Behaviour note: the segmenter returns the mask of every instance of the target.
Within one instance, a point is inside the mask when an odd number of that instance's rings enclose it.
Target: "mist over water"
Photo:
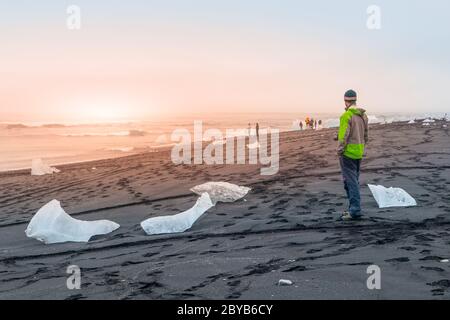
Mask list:
[[[53,123],[43,124],[17,123],[0,123],[0,145],[2,152],[0,160],[0,171],[30,168],[32,159],[40,158],[51,165],[118,157],[143,152],[157,151],[161,148],[172,146],[175,142],[171,140],[171,133],[176,129],[186,129],[192,133],[195,120],[203,121],[203,131],[212,128],[221,130],[224,134],[227,129],[248,131],[249,122],[254,129],[257,121],[262,131],[268,127],[286,131],[298,129],[298,123],[308,117],[323,121],[323,128],[337,127],[339,123],[339,114],[333,114],[246,114],[242,114],[207,116],[186,116],[171,120],[122,122],[110,123],[75,124]],[[370,123],[388,123],[396,121],[408,121],[412,119],[423,119],[429,117],[443,118],[445,114],[369,115]]]

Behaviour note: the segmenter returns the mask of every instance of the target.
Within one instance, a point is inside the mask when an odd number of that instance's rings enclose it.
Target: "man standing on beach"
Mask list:
[[[348,90],[345,94],[344,98],[346,107],[345,112],[341,117],[338,138],[338,152],[342,174],[344,182],[344,186],[349,202],[349,209],[342,215],[341,220],[350,220],[362,218],[359,180],[361,161],[364,155],[365,150],[365,146],[368,142],[368,119],[365,110],[357,107],[357,93],[352,90]]]

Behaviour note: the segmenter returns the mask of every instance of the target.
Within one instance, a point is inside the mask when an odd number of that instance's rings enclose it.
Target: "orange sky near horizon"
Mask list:
[[[423,84],[437,83],[440,89],[448,80],[448,74],[427,63],[394,58],[392,54],[397,49],[389,42],[384,49],[375,47],[382,41],[383,34],[368,33],[362,24],[354,48],[341,44],[348,35],[344,31],[313,24],[301,33],[287,32],[279,24],[262,28],[258,25],[216,25],[208,21],[208,28],[201,24],[168,21],[132,22],[132,18],[112,25],[102,24],[88,15],[80,31],[70,31],[65,28],[64,14],[59,21],[36,21],[32,24],[10,23],[8,31],[0,31],[3,43],[0,55],[0,118],[4,121],[91,121],[142,120],[193,113],[208,114],[228,112],[338,113],[342,110],[342,97],[345,90],[352,88],[358,91],[361,104],[376,112],[393,112],[426,111],[433,88],[425,88]]]

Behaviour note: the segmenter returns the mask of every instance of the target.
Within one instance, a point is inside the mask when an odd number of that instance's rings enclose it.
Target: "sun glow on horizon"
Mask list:
[[[92,98],[74,99],[70,102],[65,102],[58,103],[58,109],[61,110],[61,116],[66,119],[73,122],[94,123],[116,122],[131,121],[143,118],[144,116],[140,104],[132,99],[113,97],[105,98],[104,96],[99,98]],[[150,112],[150,107],[145,109]]]
[[[390,14],[381,30],[368,30],[365,17],[367,6],[356,0],[348,0],[355,5],[344,6],[332,1],[323,2],[291,1],[281,6],[275,1],[201,1],[188,5],[182,0],[149,2],[141,1],[132,5],[116,1],[106,9],[99,1],[80,0],[84,24],[80,30],[67,30],[65,5],[47,0],[43,0],[31,10],[32,1],[8,3],[3,6],[9,17],[0,21],[0,38],[4,38],[0,62],[0,120],[16,122],[42,122],[85,123],[171,119],[187,114],[197,114],[203,117],[223,112],[238,113],[289,113],[308,112],[333,113],[342,111],[342,95],[350,87],[358,91],[361,105],[373,112],[388,112],[392,110],[404,112],[447,112],[450,96],[445,92],[450,82],[449,46],[440,41],[449,37],[450,31],[445,15],[450,7],[448,1],[439,0],[438,11],[425,3],[412,5],[406,14],[403,5],[384,0],[379,3]],[[432,10],[439,18],[423,14],[424,10]],[[423,23],[411,24],[414,19],[423,19]],[[341,45],[351,40],[352,48]]]
[[[123,106],[108,104],[103,104],[94,103],[90,104],[86,104],[76,109],[81,114],[79,114],[82,119],[88,121],[102,122],[109,121],[114,121],[123,120],[131,118],[129,113],[127,111],[127,107]]]

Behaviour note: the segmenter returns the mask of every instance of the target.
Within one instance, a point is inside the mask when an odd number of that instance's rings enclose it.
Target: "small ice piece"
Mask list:
[[[379,208],[398,207],[408,207],[417,205],[416,200],[412,197],[404,190],[400,188],[386,188],[380,185],[373,185],[369,184],[368,186],[372,193],[379,207]]]
[[[430,118],[423,120],[423,123],[433,123],[436,121],[433,119]]]
[[[218,202],[234,202],[246,196],[251,189],[247,187],[240,186],[226,182],[209,182],[204,184],[193,187],[191,191],[199,195],[200,195],[206,192],[209,194],[211,200],[214,205]]]
[[[441,260],[441,263],[448,263],[449,261],[449,259],[445,259]]]
[[[107,234],[119,228],[118,224],[108,220],[88,221],[83,221],[72,218],[62,209],[60,202],[56,200],[52,200],[41,208],[34,216],[31,220],[25,232],[28,237],[34,238],[47,244],[61,243],[66,242],[88,242],[91,237],[95,235],[100,235]]]
[[[180,233],[190,229],[195,222],[209,209],[214,206],[208,194],[204,193],[197,201],[195,205],[190,209],[179,214],[171,216],[163,216],[151,218],[141,222],[141,226],[148,235],[166,234],[175,233]]]
[[[278,283],[279,286],[289,286],[293,285],[293,282],[291,280],[281,279],[280,279]]]
[[[415,120],[411,120],[407,123],[410,124],[415,124]]]
[[[158,136],[155,141],[155,143],[160,144],[166,144],[168,143],[168,139],[166,135],[164,134],[159,136]]]
[[[61,171],[57,169],[49,166],[42,161],[42,159],[33,159],[32,162],[31,175],[35,176],[39,176],[49,174],[58,173]]]

